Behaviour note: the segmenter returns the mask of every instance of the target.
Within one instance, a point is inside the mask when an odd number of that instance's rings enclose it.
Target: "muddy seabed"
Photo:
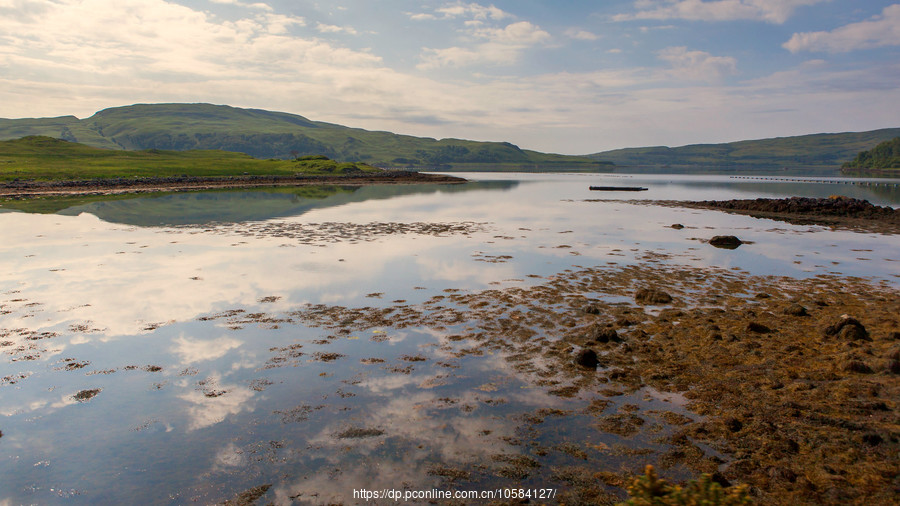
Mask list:
[[[490,282],[487,289],[413,287],[402,300],[391,287],[364,295],[364,304],[290,303],[275,293],[250,304],[202,314],[187,322],[144,322],[143,335],[165,337],[193,361],[173,366],[152,352],[124,355],[99,351],[117,344],[97,342],[93,356],[56,344],[73,336],[103,335],[102,323],[87,321],[51,330],[0,325],[0,351],[12,372],[0,379],[0,395],[39,380],[44,361],[55,376],[49,389],[59,401],[40,410],[5,410],[6,417],[29,417],[12,427],[0,418],[0,449],[17,487],[13,496],[63,504],[114,503],[125,494],[146,503],[353,504],[353,489],[476,490],[517,487],[556,488],[555,504],[610,504],[624,499],[626,485],[650,463],[665,477],[678,482],[709,472],[721,484],[746,484],[760,504],[891,504],[900,492],[900,292],[892,282],[829,273],[800,277],[754,275],[744,270],[687,265],[663,251],[636,252],[634,264],[586,261],[558,272]],[[376,242],[394,236],[508,239],[483,222],[407,223],[384,222],[367,225],[331,223],[282,226],[258,224],[176,228],[164,233],[174,239],[201,233],[251,241],[266,238],[315,248],[342,242]],[[0,299],[0,315],[41,320],[41,303],[11,289]],[[207,367],[203,363],[240,349],[238,338],[259,341],[261,355],[242,355],[230,369]],[[503,265],[514,257],[494,250],[473,253],[469,261]],[[68,432],[60,455],[40,435]],[[55,457],[33,462],[25,458],[44,446]],[[205,337],[211,346],[201,349],[194,337]],[[46,477],[56,468],[76,470]]]

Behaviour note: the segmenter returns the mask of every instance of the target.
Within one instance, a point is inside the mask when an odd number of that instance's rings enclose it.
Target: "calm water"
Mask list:
[[[898,187],[732,179],[726,176],[550,175],[466,174],[475,183],[450,186],[336,187],[320,190],[191,193],[80,204],[52,214],[0,213],[0,483],[0,504],[169,504],[222,502],[253,486],[273,484],[265,499],[279,504],[353,502],[353,489],[448,487],[448,474],[440,466],[475,470],[451,486],[479,489],[505,485],[554,486],[551,468],[577,463],[602,468],[641,467],[641,457],[600,451],[616,445],[653,446],[651,439],[626,440],[597,431],[579,415],[522,432],[521,416],[542,408],[579,411],[592,397],[562,398],[532,384],[505,361],[492,354],[447,356],[451,328],[382,326],[362,330],[339,318],[319,324],[290,316],[312,304],[342,307],[414,306],[436,296],[540,283],[540,278],[583,266],[632,264],[661,251],[672,265],[713,266],[800,277],[831,273],[868,277],[900,285],[900,238],[788,224],[720,213],[587,199],[718,199],[842,194],[900,207]],[[478,471],[477,464],[527,453],[519,438],[570,451],[552,452],[527,479]],[[613,400],[639,404],[643,409],[683,410],[681,398],[643,392]],[[753,242],[734,250],[713,249],[700,240],[728,233]],[[590,184],[648,186],[646,193],[600,194],[587,190]]]

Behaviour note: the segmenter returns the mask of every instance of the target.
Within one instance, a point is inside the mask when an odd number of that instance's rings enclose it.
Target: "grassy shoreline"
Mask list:
[[[373,184],[403,184],[428,182],[459,183],[465,180],[449,176],[403,171],[387,171],[362,163],[338,162],[323,156],[308,156],[291,160],[257,159],[245,154],[221,151],[163,151],[159,150],[125,151],[101,149],[47,137],[34,136],[0,143],[0,197],[19,199],[50,196],[105,195],[169,191],[191,191],[215,189],[338,184],[366,185]]]
[[[322,156],[310,156],[290,160],[258,159],[242,153],[212,150],[170,151],[152,149],[136,151],[128,151],[101,149],[48,137],[32,136],[10,141],[0,141],[0,181],[32,180],[43,181],[145,177],[166,177],[185,176],[204,177],[249,176],[289,176],[300,174],[342,175],[360,173],[379,173],[381,169],[362,163],[337,162]]]

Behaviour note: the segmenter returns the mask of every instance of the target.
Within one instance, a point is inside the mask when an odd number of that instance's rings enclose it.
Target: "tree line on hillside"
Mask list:
[[[860,152],[853,161],[844,163],[842,168],[847,169],[900,169],[900,136],[893,139],[881,143],[871,150]]]

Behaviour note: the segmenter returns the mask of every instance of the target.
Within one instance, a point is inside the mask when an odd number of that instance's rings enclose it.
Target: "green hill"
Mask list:
[[[155,177],[177,176],[187,174],[194,176],[277,175],[313,174],[332,175],[379,170],[364,163],[339,162],[322,157],[308,157],[291,160],[257,159],[243,153],[209,150],[174,151],[153,149],[145,150],[115,150],[99,148],[46,136],[28,136],[19,139],[0,141],[0,181],[20,179],[58,180],[104,178]]]
[[[101,148],[125,150],[220,150],[244,153],[257,158],[287,159],[305,155],[324,155],[339,161],[360,161],[384,167],[406,167],[466,170],[596,170],[605,165],[583,157],[546,154],[521,149],[511,143],[424,138],[379,131],[371,131],[311,120],[294,114],[207,104],[139,104],[102,110],[83,120],[70,116],[34,119],[0,119],[0,140],[35,135],[48,136]]]
[[[593,159],[613,161],[617,166],[628,166],[624,170],[637,167],[706,170],[720,169],[767,170],[787,168],[792,169],[825,169],[837,171],[844,162],[851,159],[862,150],[869,149],[876,144],[900,135],[900,127],[863,132],[818,134],[744,141],[719,144],[699,144],[673,148],[663,147],[627,148],[587,155]]]
[[[872,149],[867,151],[861,151],[853,160],[843,164],[842,171],[847,172],[888,172],[894,174],[900,174],[900,137],[896,137],[890,140],[880,143]]]

